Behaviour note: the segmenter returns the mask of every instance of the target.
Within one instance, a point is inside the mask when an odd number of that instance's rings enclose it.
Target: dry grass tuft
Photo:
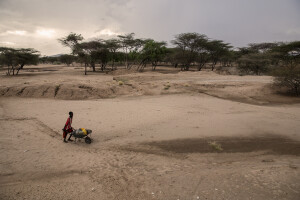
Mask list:
[[[172,86],[168,83],[168,84],[163,85],[165,86],[164,89],[167,90]]]

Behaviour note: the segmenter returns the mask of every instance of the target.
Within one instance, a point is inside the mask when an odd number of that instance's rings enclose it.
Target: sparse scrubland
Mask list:
[[[149,39],[136,39],[133,34],[122,35],[115,39],[86,41],[78,34],[72,33],[58,41],[64,45],[70,47],[72,54],[53,57],[39,57],[38,52],[32,49],[0,48],[0,126],[2,131],[0,138],[0,199],[161,199],[298,199],[300,187],[300,147],[299,124],[300,119],[299,78],[299,42],[251,44],[247,47],[237,50],[220,40],[213,40],[204,35],[193,33],[178,34],[172,42],[174,48],[168,48],[165,42],[159,42]],[[69,111],[74,111],[73,128],[91,128],[93,141],[89,146],[82,141],[62,143],[62,130]]]
[[[84,68],[84,74],[87,75],[90,68],[93,73],[97,72],[96,68],[103,72],[114,71],[120,68],[139,72],[143,72],[147,66],[151,66],[151,70],[155,71],[158,66],[173,67],[179,70],[184,71],[196,70],[200,71],[205,68],[228,74],[251,75],[268,75],[276,77],[274,86],[283,88],[288,92],[297,96],[299,95],[300,79],[299,81],[300,45],[300,41],[289,42],[263,43],[248,44],[250,46],[237,49],[221,40],[217,40],[209,39],[205,34],[191,33],[183,33],[178,35],[171,41],[173,48],[167,48],[167,43],[154,41],[153,39],[147,39],[135,38],[133,33],[118,36],[118,38],[105,40],[99,39],[85,41],[81,34],[71,33],[69,35],[58,40],[61,44],[70,48],[72,53],[71,55],[62,55],[54,57],[39,57],[38,51],[31,49],[17,49],[2,47],[0,49],[0,64],[3,69],[7,68],[6,75],[18,75],[25,65],[29,65],[41,63],[44,64],[48,63],[57,64],[63,63],[69,66],[79,62]]]

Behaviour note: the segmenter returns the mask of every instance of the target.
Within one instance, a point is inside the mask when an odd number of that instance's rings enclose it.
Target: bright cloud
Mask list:
[[[27,31],[17,30],[13,31],[9,31],[5,32],[8,34],[15,35],[26,35],[27,33]]]
[[[40,29],[36,31],[36,34],[39,36],[51,38],[54,37],[56,32],[52,29]]]
[[[11,46],[15,45],[17,43],[11,42],[0,42],[0,44],[4,45]]]
[[[119,35],[120,33],[115,32],[109,29],[104,29],[96,33],[101,35],[112,36]]]

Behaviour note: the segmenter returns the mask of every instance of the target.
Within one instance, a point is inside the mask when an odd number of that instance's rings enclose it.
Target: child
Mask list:
[[[72,125],[71,127],[73,116],[73,112],[70,111],[69,114],[69,118],[68,118],[63,130],[63,134],[64,142],[67,143],[66,138],[67,134],[70,133],[70,135],[68,139],[68,141],[74,141],[72,140],[71,139],[71,138],[73,130]]]

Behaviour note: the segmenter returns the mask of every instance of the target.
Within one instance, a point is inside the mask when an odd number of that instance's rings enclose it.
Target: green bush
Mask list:
[[[298,65],[294,67],[280,67],[274,71],[275,80],[275,84],[281,87],[286,87],[294,94],[298,96],[300,95],[300,65]]]

